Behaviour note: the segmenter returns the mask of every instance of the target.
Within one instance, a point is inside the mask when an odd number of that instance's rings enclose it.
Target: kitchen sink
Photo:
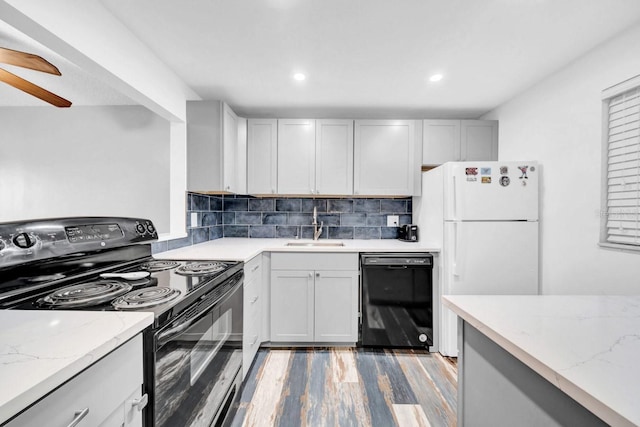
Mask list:
[[[345,244],[341,241],[323,241],[301,240],[299,241],[291,241],[286,244],[286,246],[293,247],[341,247]]]

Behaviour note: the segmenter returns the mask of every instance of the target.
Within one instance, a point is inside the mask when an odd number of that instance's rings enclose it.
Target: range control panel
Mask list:
[[[129,218],[99,217],[79,217],[77,218],[63,218],[36,220],[11,223],[0,223],[0,268],[23,263],[68,255],[78,252],[84,252],[126,246],[132,244],[152,241],[158,238],[156,229],[149,219]]]

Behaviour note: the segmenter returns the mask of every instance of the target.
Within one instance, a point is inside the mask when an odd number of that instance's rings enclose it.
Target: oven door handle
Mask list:
[[[211,313],[212,308],[226,300],[238,287],[242,285],[242,275],[239,275],[235,280],[234,286],[227,291],[224,295],[214,301],[209,305],[198,313],[189,318],[185,317],[177,319],[171,327],[165,330],[158,332],[155,337],[155,346],[156,350],[159,349],[172,339],[183,332],[195,323],[203,318],[206,314]]]
[[[182,321],[176,325],[168,329],[157,334],[155,342],[156,350],[160,348],[170,341],[175,337],[179,335],[195,323],[203,318],[205,314],[210,313],[211,305],[208,308],[190,318],[186,318]]]

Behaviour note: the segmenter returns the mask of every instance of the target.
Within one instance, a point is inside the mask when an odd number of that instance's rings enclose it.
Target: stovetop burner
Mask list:
[[[155,272],[160,271],[167,270],[175,268],[181,264],[175,261],[155,260],[153,261],[149,261],[144,263],[140,265],[140,269],[151,272]]]
[[[115,299],[111,304],[117,310],[134,310],[146,307],[152,307],[172,300],[178,297],[182,293],[178,290],[159,286],[157,287],[145,288],[132,291]]]
[[[225,270],[228,266],[227,264],[220,262],[216,262],[204,261],[202,262],[192,262],[184,265],[180,267],[176,270],[176,273],[181,275],[188,276],[200,276],[211,275]]]
[[[87,282],[62,288],[36,301],[37,305],[42,307],[59,308],[87,307],[102,304],[112,300],[117,297],[127,293],[133,289],[131,285],[119,281],[106,279]]]

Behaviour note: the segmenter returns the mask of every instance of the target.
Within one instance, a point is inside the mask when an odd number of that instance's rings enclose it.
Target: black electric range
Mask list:
[[[157,231],[150,220],[134,218],[84,217],[49,219],[0,224],[0,309],[41,310],[78,310],[139,311],[152,312],[155,318],[154,323],[145,333],[145,389],[150,402],[145,411],[145,426],[190,425],[195,419],[219,422],[241,382],[242,304],[243,263],[230,261],[201,261],[157,260],[152,255],[150,242],[157,239]],[[180,404],[162,405],[169,395]]]

